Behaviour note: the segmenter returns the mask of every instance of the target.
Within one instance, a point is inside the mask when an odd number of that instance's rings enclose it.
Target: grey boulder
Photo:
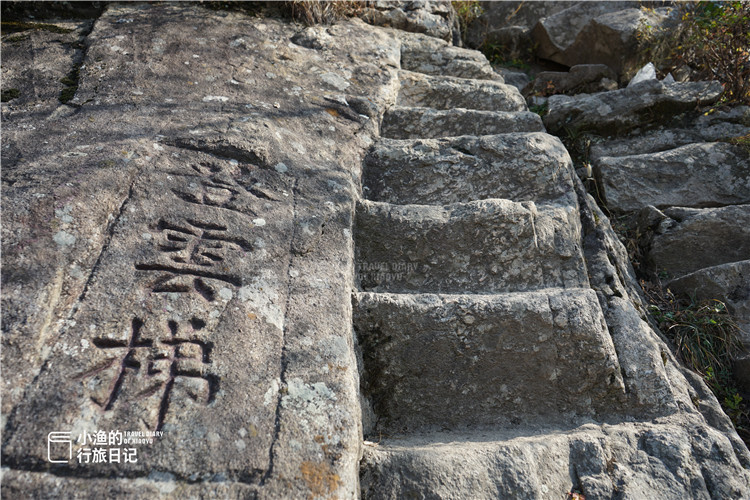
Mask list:
[[[643,128],[664,122],[679,114],[693,109],[698,106],[712,104],[720,98],[724,87],[718,82],[695,82],[666,84],[655,80],[649,80],[625,89],[593,94],[581,94],[574,96],[555,95],[549,98],[549,112],[544,118],[545,125],[550,132],[561,135],[567,130],[574,132],[590,131],[602,135],[611,135],[622,134],[637,128]]]
[[[602,181],[603,192],[607,205],[611,210],[622,211],[637,210],[649,205],[660,207],[673,206],[696,207],[707,207],[750,202],[750,161],[747,151],[738,146],[719,142],[715,143],[696,143],[661,152],[628,156],[598,158],[594,163],[596,174]]]

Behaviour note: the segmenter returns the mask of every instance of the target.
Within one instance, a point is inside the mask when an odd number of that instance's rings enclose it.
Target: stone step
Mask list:
[[[377,423],[373,431],[386,434],[409,432],[424,428],[449,429],[483,426],[510,426],[514,422],[567,422],[604,411],[609,412],[625,394],[616,354],[595,292],[590,289],[550,289],[532,292],[486,295],[401,294],[360,292],[353,296],[353,321],[363,358],[362,388],[364,395],[370,399]]]
[[[373,147],[365,160],[363,179],[363,193],[367,199],[397,204],[427,204],[432,205],[463,202],[491,198],[503,198],[515,201],[549,201],[574,193],[571,160],[568,153],[558,138],[544,133],[534,132],[481,136],[464,136],[448,139],[382,140]]]
[[[381,126],[381,136],[386,138],[403,139],[436,138],[469,135],[479,136],[515,132],[545,132],[544,126],[539,115],[528,111],[516,112],[476,110],[471,109],[457,108],[446,110],[438,110],[430,108],[394,106],[385,113]]]
[[[401,69],[433,75],[450,76],[465,78],[492,80],[503,82],[503,77],[494,71],[486,57],[481,52],[452,46],[441,40],[421,34],[400,32],[396,34],[401,40]]]
[[[688,498],[747,498],[747,489],[744,468],[726,437],[697,419],[686,421],[682,418],[659,423],[639,422],[610,425],[584,424],[574,428],[518,426],[515,430],[465,433],[437,433],[401,438],[366,441],[360,472],[362,499],[447,498],[456,500],[505,499],[556,499],[575,498],[570,492],[580,493],[578,498],[595,499],[621,498],[626,499],[657,498],[667,500],[680,500]]]
[[[528,110],[525,100],[517,88],[497,81],[472,79],[444,76],[431,76],[420,73],[402,70],[399,74],[400,87],[397,99],[397,104],[402,106],[429,107],[442,110],[456,108],[462,108],[493,111],[524,111]]]
[[[492,293],[522,291],[553,287],[575,288],[589,286],[580,243],[581,233],[576,205],[537,205],[532,202],[519,203],[500,199],[492,199],[441,206],[419,205],[396,205],[366,200],[358,203],[355,235],[358,281],[363,291],[446,293]]]

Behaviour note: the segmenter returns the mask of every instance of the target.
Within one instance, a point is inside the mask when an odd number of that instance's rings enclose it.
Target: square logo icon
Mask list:
[[[48,435],[48,461],[51,463],[68,463],[72,458],[72,449],[71,432],[50,432]]]

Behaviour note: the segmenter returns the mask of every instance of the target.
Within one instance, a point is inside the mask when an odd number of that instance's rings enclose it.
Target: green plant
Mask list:
[[[695,79],[719,80],[724,86],[724,102],[750,103],[750,1],[699,1],[680,4],[679,8],[680,18],[678,23],[665,27],[641,26],[637,34],[641,61],[652,61],[664,71],[674,71],[680,68],[692,70]]]
[[[545,101],[544,103],[536,105],[529,106],[529,110],[537,114],[541,117],[543,117],[547,114],[548,110],[548,102]]]
[[[700,374],[714,393],[744,439],[750,438],[750,409],[739,393],[733,378],[733,361],[742,349],[738,326],[722,301],[714,299],[699,302],[679,300],[669,289],[664,289],[660,283],[640,282],[650,304],[648,308],[661,330],[672,343],[679,358],[690,368]]]
[[[521,58],[517,50],[514,55],[505,45],[485,40],[478,49],[487,57],[491,64],[496,65],[515,68],[527,71],[531,69],[530,64]],[[534,54],[530,49],[528,54]],[[529,60],[533,59],[530,55]]]
[[[505,62],[505,48],[500,44],[492,42],[485,40],[481,45],[479,49],[487,58],[491,64],[501,64]]]
[[[59,101],[64,104],[68,103],[74,97],[78,87],[65,87],[61,92],[59,97]]]
[[[65,28],[52,24],[11,21],[5,21],[0,24],[3,34],[29,30],[38,30],[47,31],[60,34],[65,34],[73,32],[74,30],[69,28]]]
[[[0,102],[7,102],[20,96],[20,91],[16,88],[9,88],[11,89],[2,90],[0,97]]]
[[[731,364],[735,356],[741,349],[738,327],[727,311],[724,303],[718,300],[707,301],[697,304],[682,305],[667,291],[667,301],[659,305],[651,305],[650,309],[663,331],[674,343],[680,356],[691,368],[705,376],[717,377],[726,372],[731,372]]]
[[[458,1],[452,1],[451,3],[457,15],[462,36],[465,36],[468,26],[484,12],[484,10],[478,0],[462,0]]]
[[[733,137],[725,139],[724,141],[734,145],[739,146],[745,150],[750,155],[750,134],[745,134],[747,135],[741,136]]]
[[[59,101],[64,104],[72,100],[76,92],[77,92],[80,75],[80,70],[82,63],[76,63],[68,74],[59,81],[65,86],[62,90],[59,97]]]
[[[24,32],[16,35],[10,35],[6,37],[3,41],[3,43],[17,44],[29,39],[31,37],[30,36],[28,32]]]

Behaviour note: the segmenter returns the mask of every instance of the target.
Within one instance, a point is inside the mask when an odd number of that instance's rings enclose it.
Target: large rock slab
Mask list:
[[[636,2],[578,2],[577,4],[539,20],[533,30],[532,35],[537,44],[537,56],[569,66],[581,64],[606,64],[617,73],[631,73],[636,59],[637,31],[645,24],[657,26],[666,20],[669,13],[668,9],[650,9],[640,8]]]
[[[523,111],[528,110],[525,101],[516,88],[496,81],[482,80],[448,77],[431,76],[408,71],[400,71],[399,76],[400,87],[397,104],[401,106],[422,107],[429,107],[442,110],[447,110],[453,108],[462,108],[493,111]]]
[[[397,204],[429,204],[433,205],[502,197],[514,201],[549,201],[568,195],[572,190],[572,166],[570,158],[559,139],[544,133],[512,133],[490,136],[464,136],[456,138],[433,140],[380,140],[366,157],[363,175],[363,193],[367,199]]]
[[[89,285],[98,261],[111,240],[111,233],[129,198],[129,191],[142,166],[141,160],[134,155],[143,145],[137,140],[115,140],[99,147],[85,140],[80,143],[65,143],[49,146],[49,153],[33,148],[18,148],[30,157],[15,164],[8,160],[4,169],[2,191],[4,202],[2,234],[3,266],[2,271],[3,347],[2,351],[3,381],[2,411],[4,421],[22,397],[28,385],[38,373]],[[4,134],[15,136],[14,123],[4,124]]]
[[[72,94],[71,90],[77,83],[75,79],[75,65],[81,62],[85,48],[82,42],[92,27],[93,20],[70,21],[17,23],[9,23],[3,27],[2,45],[3,49],[2,115],[4,120],[24,117],[38,119],[50,114],[59,106],[61,100],[68,100]],[[13,32],[7,33],[8,27]]]
[[[378,425],[369,433],[393,435],[425,428],[440,430],[490,426],[510,426],[521,421],[527,425],[537,422],[570,422],[582,416],[613,412],[625,398],[619,365],[596,295],[592,290],[551,290],[541,292],[489,295],[425,295],[361,293],[354,297],[354,325],[362,351],[365,369],[362,379],[363,392],[372,402]]]
[[[7,460],[18,465],[32,461],[45,462],[47,429],[64,429],[76,434],[106,430],[164,431],[164,436],[156,441],[144,458],[129,468],[144,472],[155,468],[183,478],[196,473],[208,478],[220,474],[237,481],[240,474],[259,479],[268,468],[276,415],[276,404],[261,405],[266,391],[279,376],[284,315],[280,305],[287,301],[285,282],[290,261],[285,248],[291,235],[275,225],[293,215],[290,201],[283,200],[266,208],[231,175],[231,164],[197,154],[171,159],[172,148],[152,157],[163,171],[140,173],[83,298],[38,377],[10,418],[10,433],[3,449]],[[242,439],[234,423],[240,421],[251,403],[254,419],[239,425],[250,436],[241,451],[218,458],[209,451],[221,441]],[[217,173],[214,179],[193,175],[202,162]],[[262,302],[257,289],[265,285],[273,301]],[[121,466],[103,464],[97,469],[115,473]],[[197,434],[206,436],[212,431],[218,438],[191,439]],[[247,280],[242,276],[259,276],[263,282]],[[256,315],[256,324],[247,322],[249,315]],[[253,371],[243,369],[250,362]]]
[[[437,110],[429,108],[394,106],[385,113],[381,127],[382,137],[397,139],[435,138],[468,135],[487,135],[517,132],[541,132],[545,129],[538,114],[527,111],[516,112],[496,111],[487,111],[458,108],[446,110]]]
[[[407,70],[426,74],[492,80],[503,82],[502,77],[493,70],[489,62],[481,52],[448,45],[446,42],[425,35],[404,33],[398,35],[401,41],[401,68]]]
[[[532,202],[515,203],[508,200],[484,200],[443,206],[401,205],[365,201],[358,204],[355,239],[360,286],[363,290],[417,293],[490,293],[524,291],[550,287],[585,287],[588,283],[581,255],[579,223],[576,218],[575,206],[537,205]]]
[[[735,205],[725,207],[704,209],[670,208],[663,210],[667,218],[660,222],[649,244],[648,263],[650,268],[659,272],[666,272],[672,278],[683,276],[701,269],[743,260],[750,258],[750,205]]]
[[[479,49],[484,45],[494,44],[502,47],[509,60],[525,55],[534,43],[530,32],[539,20],[576,4],[572,1],[538,2],[514,1],[500,2],[484,1],[479,3],[483,10],[480,16],[470,23],[466,31],[466,37],[467,43],[470,47]]]
[[[750,134],[750,106],[737,106],[730,108],[718,108],[709,113],[700,113],[696,116],[690,118],[688,124],[668,122],[646,134],[642,134],[636,129],[628,135],[610,140],[597,141],[591,144],[590,153],[592,163],[596,163],[600,157],[608,157],[629,156],[640,154],[661,152],[695,143],[725,141]],[[675,119],[680,122],[685,122],[677,117]]]
[[[702,207],[750,202],[750,156],[742,147],[724,143],[695,143],[662,152],[615,157],[599,157],[593,165],[603,187],[603,195],[609,208],[618,211],[638,210],[648,205],[659,207],[672,206]]]
[[[438,433],[406,439],[386,439],[366,443],[363,461],[362,497],[367,499],[432,498],[480,499],[507,498],[533,499],[542,498],[564,498],[574,491],[588,498],[611,498],[621,494],[624,498],[654,497],[675,500],[687,498],[744,498],[750,486],[746,471],[747,456],[736,456],[729,439],[693,418],[681,422],[673,420],[657,423],[625,423],[617,425],[586,425],[570,430],[562,428],[521,427],[506,431],[492,431],[458,434]],[[632,449],[637,442],[638,452]]]
[[[165,497],[182,492],[216,497],[258,495],[266,497],[356,496],[361,430],[349,289],[354,269],[351,241],[354,187],[362,157],[371,143],[379,113],[395,99],[399,44],[390,34],[356,20],[329,27],[326,34],[334,43],[311,48],[292,42],[298,28],[279,19],[257,18],[185,4],[110,4],[85,41],[87,49],[75,97],[42,120],[15,115],[3,120],[3,180],[4,216],[14,229],[3,226],[3,466],[14,469],[13,490],[19,496],[66,496],[76,488],[91,497],[108,488],[128,494],[139,477],[146,491]],[[79,438],[99,431],[164,432],[134,446],[136,462],[105,463]],[[57,449],[64,464],[49,462],[48,433],[69,432],[70,446]],[[367,101],[373,116],[354,110]]]
[[[676,115],[693,109],[700,105],[712,104],[718,100],[724,89],[719,82],[694,82],[665,84],[656,80],[649,80],[624,89],[594,94],[582,94],[574,96],[555,95],[549,98],[549,112],[544,118],[545,125],[550,132],[561,135],[567,130],[573,133],[588,131],[603,135],[622,134],[637,128],[642,128],[664,122]]]

